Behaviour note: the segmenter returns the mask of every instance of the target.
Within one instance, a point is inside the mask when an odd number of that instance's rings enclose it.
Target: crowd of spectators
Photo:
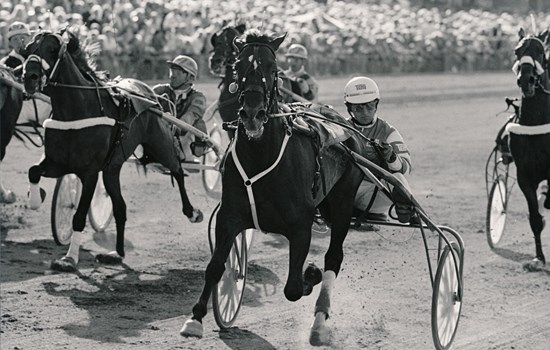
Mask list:
[[[6,33],[10,23],[17,20],[27,23],[32,30],[40,29],[55,31],[67,25],[78,29],[80,37],[89,42],[99,42],[103,52],[97,57],[98,68],[110,71],[112,75],[132,76],[142,79],[158,79],[166,76],[166,66],[162,63],[178,54],[187,54],[197,59],[203,76],[208,76],[207,57],[211,49],[210,36],[226,24],[246,23],[248,28],[259,28],[266,32],[287,33],[287,37],[280,51],[280,55],[291,43],[300,43],[307,47],[310,56],[309,71],[315,76],[352,73],[350,72],[379,73],[441,71],[466,71],[507,69],[512,66],[513,48],[517,42],[517,32],[520,26],[532,28],[530,17],[479,10],[448,10],[437,8],[415,8],[407,1],[326,1],[304,0],[280,1],[258,0],[91,0],[12,0],[0,2],[0,31],[1,55],[8,52]],[[535,17],[536,27],[542,29],[550,26],[550,14],[538,13]]]

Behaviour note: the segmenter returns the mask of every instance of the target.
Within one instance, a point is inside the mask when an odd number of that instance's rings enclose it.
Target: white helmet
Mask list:
[[[355,77],[349,81],[346,85],[344,89],[344,102],[352,104],[361,104],[370,102],[379,99],[380,97],[379,89],[375,81],[367,77]]]

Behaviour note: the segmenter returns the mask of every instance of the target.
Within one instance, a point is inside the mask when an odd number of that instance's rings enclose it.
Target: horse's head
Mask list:
[[[239,117],[245,127],[247,135],[251,138],[260,138],[263,132],[263,125],[268,121],[268,114],[276,105],[278,82],[278,70],[275,52],[283,41],[286,35],[279,36],[273,39],[256,31],[249,31],[243,40],[237,38],[234,42],[238,50],[238,56],[235,66],[236,86],[240,106]]]
[[[67,52],[73,52],[79,49],[79,44],[78,40],[73,34],[68,31],[64,31],[60,33],[41,32],[35,35],[27,45],[24,51],[24,55],[26,58],[23,69],[23,75],[25,90],[31,94],[42,89],[49,81],[53,80],[59,67],[60,62]]]
[[[519,32],[520,40],[515,49],[515,53],[517,60],[513,68],[514,71],[517,75],[517,83],[525,97],[531,97],[535,95],[535,89],[541,85],[541,78],[548,78],[545,71],[548,59],[547,54],[548,41],[549,39],[548,30],[536,36],[532,35],[526,35],[522,27]]]
[[[233,64],[237,56],[236,48],[233,44],[234,39],[244,33],[246,27],[245,23],[237,26],[225,26],[219,31],[213,34],[211,38],[211,43],[214,49],[209,58],[209,67],[213,75],[225,76],[225,66]]]

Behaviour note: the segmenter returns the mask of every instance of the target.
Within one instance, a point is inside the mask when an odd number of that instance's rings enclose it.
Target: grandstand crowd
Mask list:
[[[373,73],[496,70],[511,68],[518,27],[533,28],[530,17],[485,11],[480,9],[452,10],[439,7],[423,8],[414,7],[407,1],[330,1],[296,0],[283,2],[263,0],[48,0],[17,0],[0,2],[0,39],[2,55],[8,53],[7,30],[12,21],[21,21],[28,24],[32,30],[41,29],[55,31],[67,25],[80,30],[79,34],[89,42],[98,42],[103,52],[97,57],[98,68],[110,71],[112,75],[134,76],[144,80],[166,77],[166,66],[162,63],[178,54],[186,54],[198,60],[202,76],[207,75],[207,57],[211,49],[210,36],[226,24],[245,23],[248,28],[260,28],[268,32],[287,33],[287,38],[280,50],[281,56],[291,43],[302,43],[309,51],[309,72],[318,76],[356,72]],[[537,13],[534,19],[538,30],[550,27],[550,14]]]

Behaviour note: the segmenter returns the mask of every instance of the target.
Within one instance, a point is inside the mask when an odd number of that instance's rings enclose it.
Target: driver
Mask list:
[[[28,43],[31,35],[29,28],[24,22],[15,21],[9,26],[7,35],[9,46],[13,49],[9,54],[0,60],[0,63],[13,69],[15,69],[23,64],[25,60],[22,54],[25,47]],[[20,76],[20,73],[15,75]]]
[[[379,145],[376,149],[369,143],[367,159],[380,159],[383,166],[397,177],[409,189],[409,185],[405,177],[411,170],[411,160],[409,151],[400,133],[386,121],[378,117],[377,109],[380,98],[379,88],[374,80],[362,76],[351,79],[344,88],[344,101],[351,119],[350,123],[367,138],[376,140]],[[393,201],[383,194],[378,194],[378,187],[366,177],[360,185],[355,199],[354,207],[364,213],[368,219],[386,221],[389,208]],[[406,208],[402,205],[396,205],[396,210],[400,222],[409,222],[412,208]]]
[[[318,94],[318,85],[311,75],[306,72],[304,66],[308,59],[308,54],[307,50],[303,45],[297,44],[292,44],[288,49],[286,56],[288,65],[288,69],[282,72],[282,75],[292,81],[292,92],[310,101],[315,101]]]
[[[169,76],[170,82],[166,84],[159,84],[153,87],[155,94],[162,96],[159,100],[165,110],[171,110],[169,100],[175,107],[175,116],[179,119],[189,124],[207,134],[206,126],[203,117],[206,107],[206,98],[204,94],[194,88],[194,82],[198,74],[198,66],[194,59],[185,55],[179,55],[172,60],[167,62],[169,65]],[[193,155],[200,158],[204,153],[207,146],[205,142],[201,141],[199,137],[195,137],[195,142],[192,141],[192,136],[186,131],[182,131],[178,128],[174,127],[174,135],[176,136],[177,148],[179,153],[180,161],[193,162]]]

